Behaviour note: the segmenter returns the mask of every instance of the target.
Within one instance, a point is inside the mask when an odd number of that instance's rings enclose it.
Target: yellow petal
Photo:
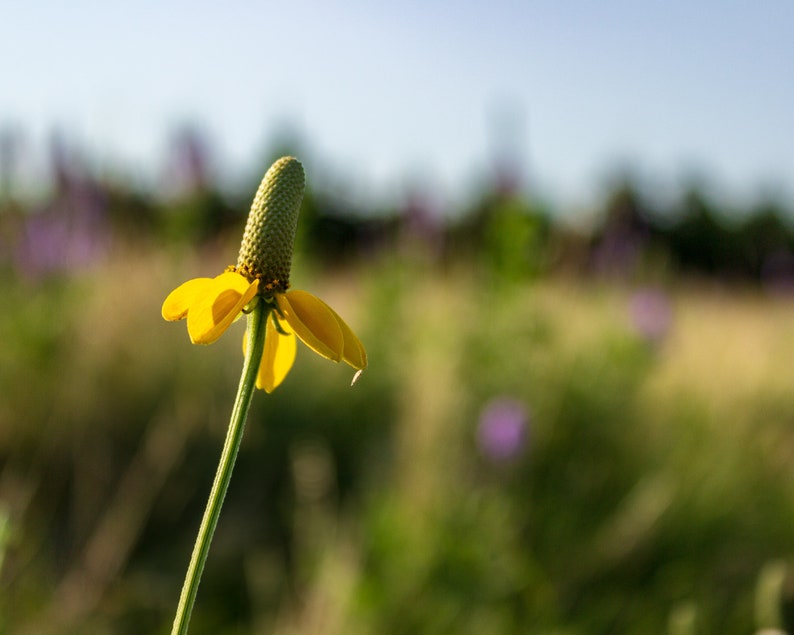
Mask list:
[[[240,316],[242,310],[253,298],[256,294],[258,289],[258,279],[249,284],[247,279],[241,275],[234,272],[225,272],[212,280],[210,285],[199,294],[189,308],[187,319],[188,331],[192,342],[196,344],[209,344],[217,340],[233,321]]]
[[[190,307],[198,296],[204,293],[213,282],[213,278],[195,278],[184,283],[172,291],[166,298],[162,306],[162,315],[165,320],[172,321],[176,321],[185,318]]]
[[[268,393],[272,392],[284,379],[289,372],[295,360],[297,344],[294,334],[281,323],[280,327],[288,334],[281,334],[275,327],[274,321],[277,317],[273,315],[267,320],[264,350],[258,373],[256,384],[258,388],[263,389]]]
[[[323,357],[337,362],[342,359],[344,351],[344,336],[334,313],[326,304],[314,296],[304,291],[294,290],[284,294],[280,293],[275,294],[277,305],[284,318],[296,335],[310,348]]]
[[[344,340],[344,346],[342,358],[345,362],[355,369],[360,371],[366,368],[368,364],[366,352],[361,342],[352,330],[340,316],[332,309],[328,307],[335,317],[342,332]]]

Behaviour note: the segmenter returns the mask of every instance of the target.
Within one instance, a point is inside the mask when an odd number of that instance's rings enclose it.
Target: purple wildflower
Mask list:
[[[642,338],[651,343],[657,343],[664,339],[670,330],[672,322],[672,308],[667,295],[658,289],[646,289],[634,293],[629,300],[629,313],[632,327]]]
[[[477,439],[480,450],[484,456],[495,462],[507,462],[519,456],[525,448],[528,440],[528,427],[529,419],[526,409],[521,402],[509,397],[499,397],[490,401],[481,412],[477,434]]]

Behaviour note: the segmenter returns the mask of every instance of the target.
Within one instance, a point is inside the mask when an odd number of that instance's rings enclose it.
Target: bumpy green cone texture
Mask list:
[[[293,248],[299,212],[305,185],[305,177],[302,164],[294,157],[283,157],[275,162],[266,173],[255,195],[244,232],[236,270],[250,279],[260,278],[260,291],[266,294],[278,291],[284,291],[288,288]]]

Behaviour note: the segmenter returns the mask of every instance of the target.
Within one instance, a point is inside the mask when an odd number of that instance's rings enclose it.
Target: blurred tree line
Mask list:
[[[400,201],[366,209],[340,188],[311,188],[323,178],[310,178],[301,218],[302,245],[320,262],[339,263],[378,251],[417,247],[436,262],[447,263],[475,257],[478,266],[505,276],[518,278],[556,270],[627,276],[654,266],[673,274],[687,274],[784,287],[794,284],[794,212],[775,196],[762,197],[744,208],[725,209],[698,183],[691,184],[674,202],[663,204],[644,194],[636,178],[628,177],[615,181],[595,208],[594,221],[585,231],[561,223],[559,210],[528,195],[516,180],[498,172],[463,209],[441,210],[424,191],[405,191]],[[81,151],[54,134],[49,149],[49,183],[40,183],[35,196],[19,195],[17,177],[23,152],[17,135],[10,130],[0,133],[0,264],[32,274],[80,267],[105,254],[116,241],[145,241],[211,243],[230,231],[237,232],[246,215],[248,202],[258,183],[258,171],[233,193],[222,191],[215,175],[215,153],[200,129],[187,126],[174,133],[160,183],[153,189],[136,186],[130,178],[99,174],[91,168]],[[286,153],[302,156],[292,140],[268,153],[261,166]]]

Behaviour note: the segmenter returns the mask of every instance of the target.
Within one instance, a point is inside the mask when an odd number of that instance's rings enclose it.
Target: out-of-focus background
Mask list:
[[[794,628],[794,111],[794,6],[789,2],[580,2],[364,3],[142,2],[5,3],[0,15],[0,634],[167,633],[217,461],[241,367],[242,323],[210,348],[190,346],[184,325],[163,322],[159,306],[169,291],[188,278],[215,275],[234,262],[251,196],[273,158],[294,153],[306,166],[308,181],[296,249],[292,284],[321,296],[355,328],[369,351],[370,367],[352,389],[350,368],[334,366],[302,348],[291,375],[273,395],[257,394],[198,598],[190,633],[556,633],[740,633]]]

